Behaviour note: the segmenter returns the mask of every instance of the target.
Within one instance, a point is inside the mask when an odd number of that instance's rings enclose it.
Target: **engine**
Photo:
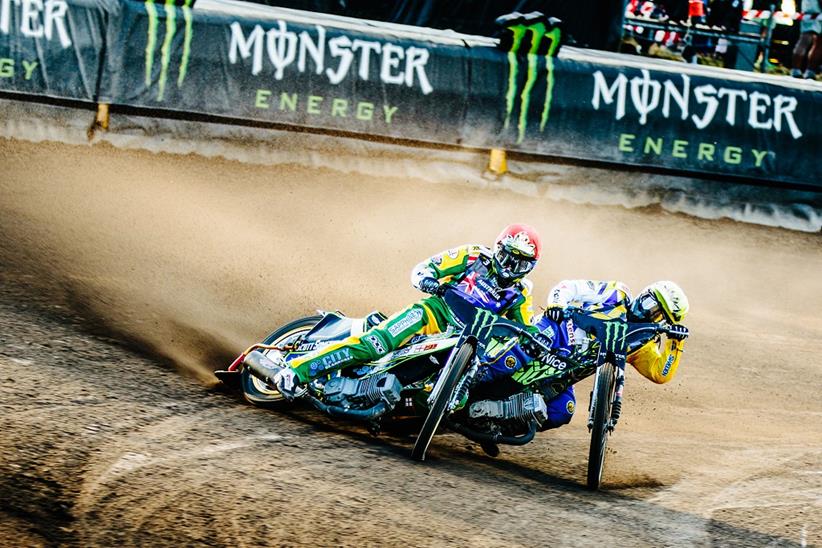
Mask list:
[[[324,387],[324,394],[327,404],[343,407],[369,407],[383,400],[392,409],[400,400],[402,386],[396,376],[390,373],[384,373],[362,379],[355,379],[343,377],[336,377],[329,380]]]
[[[547,419],[547,406],[541,395],[527,392],[516,394],[505,400],[484,400],[473,403],[469,409],[469,418],[478,419],[511,420],[526,424],[534,420],[541,426]]]

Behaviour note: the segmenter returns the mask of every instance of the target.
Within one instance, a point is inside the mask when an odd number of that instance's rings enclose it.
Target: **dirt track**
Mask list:
[[[447,181],[434,185],[400,177],[380,179],[296,166],[262,167],[193,156],[177,157],[121,149],[0,141],[0,281],[0,543],[102,545],[423,544],[700,545],[822,545],[822,387],[818,357],[822,348],[822,248],[820,236],[641,210],[563,204]],[[583,419],[491,460],[470,443],[452,434],[436,438],[432,461],[420,466],[405,458],[412,439],[396,436],[372,438],[358,428],[332,423],[305,409],[285,415],[258,410],[204,385],[210,370],[284,320],[322,308],[339,308],[353,314],[397,308],[418,297],[406,282],[411,265],[435,251],[470,241],[491,241],[499,227],[515,219],[536,225],[550,247],[533,278],[541,302],[551,284],[564,277],[620,277],[636,290],[651,279],[674,278],[690,293],[692,334],[679,376],[670,386],[654,386],[632,372],[626,386],[626,410],[607,457],[606,491],[594,495],[582,489],[587,442]],[[588,383],[577,392],[584,410]],[[144,349],[138,356],[120,344]]]

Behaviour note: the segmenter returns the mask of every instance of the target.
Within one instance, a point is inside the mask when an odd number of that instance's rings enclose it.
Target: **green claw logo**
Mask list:
[[[623,347],[625,338],[627,333],[627,325],[623,322],[615,321],[605,323],[605,339],[604,344],[606,351],[616,353]]]
[[[478,309],[472,326],[470,331],[476,336],[479,341],[483,342],[490,338],[492,330],[496,321],[495,315],[485,309]],[[483,330],[488,330],[484,333],[483,335]]]
[[[520,24],[507,27],[513,34],[512,46],[508,54],[509,73],[506,97],[506,116],[503,128],[508,129],[515,104],[519,67],[518,52],[527,34],[531,32],[530,48],[527,55],[527,76],[520,97],[520,110],[517,125],[518,134],[517,145],[523,141],[527,127],[527,120],[530,104],[530,96],[537,80],[539,59],[538,52],[544,39],[550,40],[547,53],[544,55],[546,71],[546,92],[540,120],[540,132],[544,131],[545,126],[549,118],[554,85],[554,67],[553,58],[560,43],[560,28],[553,28],[550,32],[542,21],[534,24],[526,25]]]
[[[177,29],[177,9],[174,0],[166,0],[163,6],[165,14],[165,33],[160,51],[161,55],[161,68],[158,83],[157,101],[163,101],[168,77],[168,71],[172,53],[171,48]],[[148,18],[148,24],[147,43],[145,53],[145,84],[148,89],[153,85],[152,76],[159,23],[158,9],[154,0],[146,0],[145,5]],[[191,5],[193,0],[185,0],[184,4],[181,9],[185,26],[184,30],[183,47],[182,55],[178,70],[177,87],[181,88],[186,76],[190,55],[193,32],[192,14]]]

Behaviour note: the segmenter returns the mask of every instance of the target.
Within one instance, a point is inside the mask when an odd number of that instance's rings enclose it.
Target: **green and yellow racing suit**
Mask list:
[[[290,362],[300,382],[306,382],[339,369],[376,360],[390,352],[396,350],[416,335],[441,333],[453,322],[450,310],[441,296],[432,295],[413,304],[360,335],[349,337],[338,343],[327,346]],[[532,323],[533,313],[530,280],[522,279],[503,287],[494,273],[492,254],[487,247],[479,245],[464,245],[433,256],[417,265],[412,272],[411,284],[419,290],[422,279],[435,278],[441,283],[454,284],[461,290],[489,304],[489,309],[498,311],[506,318],[528,326]]]

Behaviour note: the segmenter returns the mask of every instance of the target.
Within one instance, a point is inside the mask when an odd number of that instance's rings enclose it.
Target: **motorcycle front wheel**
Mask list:
[[[605,363],[598,369],[593,396],[592,407],[593,425],[591,431],[591,442],[589,452],[587,474],[587,487],[592,490],[598,490],[601,484],[606,447],[609,433],[608,424],[610,419],[615,387],[615,366],[610,363]]]
[[[459,349],[453,359],[449,369],[441,373],[447,376],[433,402],[413,448],[411,456],[415,460],[421,461],[425,460],[427,450],[436,432],[445,412],[447,406],[459,381],[468,368],[474,355],[474,348],[469,344],[463,344]]]
[[[245,399],[256,406],[265,407],[275,406],[284,401],[284,397],[275,389],[270,387],[262,380],[251,374],[247,368],[243,366],[241,376],[241,386]],[[322,318],[322,316],[310,316],[293,321],[272,332],[261,344],[283,346],[292,343],[312,329]]]

